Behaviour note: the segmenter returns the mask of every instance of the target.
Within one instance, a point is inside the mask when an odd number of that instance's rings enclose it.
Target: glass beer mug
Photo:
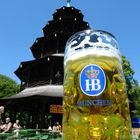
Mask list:
[[[131,124],[129,111],[128,100],[126,92],[126,85],[124,76],[122,68],[121,55],[118,49],[118,44],[114,36],[107,32],[99,30],[92,30],[88,30],[82,31],[75,34],[69,39],[66,45],[64,57],[64,96],[63,105],[64,109],[63,118],[63,140],[131,140]]]

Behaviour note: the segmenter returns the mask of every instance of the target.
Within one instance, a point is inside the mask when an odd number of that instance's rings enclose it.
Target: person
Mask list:
[[[17,121],[13,124],[13,128],[16,129],[20,129],[21,127],[20,122],[19,124],[19,120],[15,120]]]
[[[60,122],[56,122],[58,130],[61,134],[62,130],[62,128],[60,124],[58,123]]]
[[[4,106],[0,106],[0,116],[3,112],[4,114]]]
[[[5,124],[1,127],[2,133],[10,132],[12,129],[12,123],[10,122],[10,118],[8,116],[5,120]]]
[[[2,119],[2,115],[4,112],[4,106],[0,106],[0,133],[2,129],[4,124],[3,123]]]
[[[52,130],[51,126],[49,126],[48,129],[50,132]]]
[[[57,127],[57,123],[55,123],[54,127],[53,125],[53,130],[54,132],[58,132],[59,130],[58,125]]]
[[[4,106],[0,106],[0,126],[3,124],[1,116],[4,112]]]
[[[0,132],[2,132],[4,125],[4,124],[1,120],[0,127]]]

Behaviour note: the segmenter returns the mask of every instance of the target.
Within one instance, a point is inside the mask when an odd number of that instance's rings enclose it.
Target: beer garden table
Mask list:
[[[0,140],[62,140],[62,138],[60,136],[58,131],[51,131],[47,129],[18,129],[20,130],[15,130],[11,133],[0,133]]]
[[[16,130],[12,130],[14,131],[10,134],[12,135],[8,137],[8,140],[19,139],[17,140],[24,139],[28,139],[28,138],[36,135],[36,133],[37,129],[18,129]]]
[[[34,140],[38,138],[40,140],[62,140],[62,138],[59,133],[61,132],[55,131],[54,131],[46,129],[41,129],[39,130],[37,135],[30,138],[28,139],[30,140]]]
[[[13,133],[0,133],[0,140],[6,140],[8,137],[13,135]]]

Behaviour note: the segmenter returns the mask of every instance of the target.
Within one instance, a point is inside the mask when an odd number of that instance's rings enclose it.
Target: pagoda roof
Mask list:
[[[29,97],[34,96],[40,96],[55,97],[63,97],[63,85],[46,85],[42,86],[35,87],[29,88],[27,88],[15,95],[8,97],[2,98],[2,100],[7,99],[16,99]]]
[[[35,59],[36,58],[40,58],[41,57],[40,54],[41,56],[41,51],[44,45],[44,41],[45,41],[44,37],[40,37],[39,39],[38,37],[30,48]]]
[[[79,10],[72,6],[73,7],[69,7],[63,6],[62,8],[58,9],[56,9],[56,11],[53,15],[53,19],[56,20],[60,20],[60,18],[76,18],[82,20],[83,20],[83,15],[80,10]]]
[[[44,35],[47,36],[52,35],[50,34],[61,33],[68,33],[66,34],[71,33],[77,33],[75,32],[79,31],[89,28],[89,26],[88,22],[82,20],[80,21],[68,19],[65,19],[65,21],[53,21],[55,20],[48,21],[48,22],[44,28],[43,29]],[[73,28],[70,27],[72,27],[70,23],[70,22],[74,22],[76,24],[74,25],[78,27],[77,29],[76,27],[74,31]],[[64,26],[68,27],[69,28],[64,28]],[[62,24],[63,22],[63,27],[61,26]]]
[[[47,55],[45,54],[52,54],[57,52],[58,53],[63,53],[64,51],[65,46],[66,44],[66,40],[72,35],[71,31],[70,33],[66,32],[68,33],[62,32],[55,32],[52,34],[48,34],[47,36],[38,38],[36,40],[30,48],[31,51],[33,55],[33,57],[37,59],[42,58],[45,56]],[[58,42],[58,39],[60,39],[62,40]]]
[[[18,77],[19,79],[25,82],[26,80],[27,82],[28,77],[28,73],[31,72],[31,73],[34,72],[30,70],[33,69],[35,65],[39,66],[38,68],[40,68],[40,64],[41,65],[47,65],[47,63],[49,68],[50,64],[52,64],[52,62],[56,62],[57,65],[57,62],[61,60],[63,62],[63,56],[65,55],[61,54],[51,54],[53,55],[49,55],[43,58],[29,61],[21,62],[19,66],[15,72],[14,72]],[[36,71],[35,68],[34,70]],[[63,65],[63,63],[61,64]]]
[[[56,11],[53,15],[53,20],[48,21],[46,25],[43,29],[44,35],[46,36],[51,33],[58,32],[65,32],[69,33],[67,32],[75,33],[75,32],[83,30],[89,28],[89,26],[88,22],[83,21],[83,17],[84,17],[80,10],[77,9],[73,7],[65,7],[65,6],[61,8],[56,10]],[[71,27],[72,22],[78,26],[78,30],[76,27],[75,29],[77,29],[73,31],[72,25]],[[84,23],[84,27],[83,25]],[[80,28],[79,26],[80,24]],[[65,25],[65,29],[64,27]]]

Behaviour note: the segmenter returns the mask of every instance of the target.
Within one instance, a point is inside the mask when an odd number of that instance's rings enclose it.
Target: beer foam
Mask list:
[[[77,60],[78,59],[89,55],[93,55],[93,57],[96,56],[102,56],[113,57],[117,58],[120,63],[121,61],[121,55],[120,51],[116,48],[112,46],[109,43],[108,45],[106,44],[100,43],[102,44],[96,43],[98,44],[94,44],[94,46],[90,46],[89,48],[80,47],[82,48],[80,49],[75,50],[73,47],[73,50],[70,46],[69,49],[65,52],[64,59],[64,65],[69,61]]]

